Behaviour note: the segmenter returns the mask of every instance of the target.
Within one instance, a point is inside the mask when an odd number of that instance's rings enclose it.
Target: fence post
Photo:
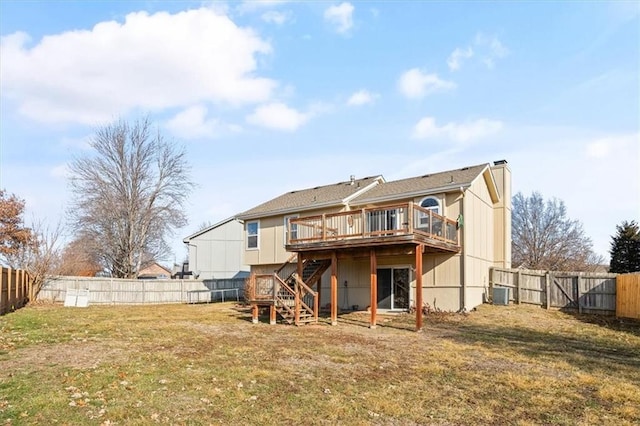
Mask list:
[[[581,273],[578,273],[577,280],[576,279],[577,292],[576,290],[577,296],[578,311],[581,315],[583,308],[581,301],[581,284],[582,280],[581,277]]]
[[[492,298],[494,283],[494,275],[495,271],[494,267],[490,267],[489,272],[489,291],[487,295],[487,300],[488,304],[493,302]]]
[[[4,296],[5,292],[5,287],[7,287],[8,282],[4,279],[5,267],[4,269],[1,265],[0,268],[0,315],[4,314],[5,312],[5,306],[8,305],[8,297],[6,300]],[[7,289],[7,296],[8,294],[8,287]],[[8,274],[8,269],[7,271],[7,276]]]
[[[517,272],[516,283],[516,287],[517,299],[516,303],[519,305],[521,302],[521,278],[522,276],[521,271],[519,268]]]
[[[551,305],[551,296],[550,291],[551,287],[550,282],[551,284],[552,276],[551,274],[548,270],[545,274],[545,284],[546,290],[545,288],[546,298],[546,309],[549,309]]]
[[[7,287],[7,299],[6,312],[12,311],[11,310],[12,306],[14,303],[12,295],[12,288],[13,276],[15,272],[11,269],[13,268],[8,268],[7,271],[7,276],[8,280]]]

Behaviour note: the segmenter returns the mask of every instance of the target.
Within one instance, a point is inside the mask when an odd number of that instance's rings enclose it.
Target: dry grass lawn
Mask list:
[[[526,306],[483,306],[468,315],[442,314],[427,316],[423,333],[413,333],[413,315],[382,316],[378,329],[369,330],[367,314],[351,313],[341,316],[335,328],[325,323],[300,327],[251,323],[249,310],[229,304],[70,308],[48,305],[30,306],[0,318],[0,424],[134,425],[139,424],[280,424],[475,425],[496,424],[625,425],[640,424],[640,326],[597,317],[583,317]]]

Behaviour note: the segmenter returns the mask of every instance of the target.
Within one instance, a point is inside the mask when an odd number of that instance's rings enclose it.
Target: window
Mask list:
[[[438,199],[434,197],[427,197],[421,201],[420,206],[431,211],[436,214],[441,214],[440,211],[440,204]]]
[[[440,230],[442,226],[441,224],[442,220],[437,218],[438,217],[433,217],[433,223],[430,222],[430,217],[426,212],[420,211],[418,215],[418,227],[424,230],[429,233],[439,234]],[[420,202],[420,206],[425,209],[430,211],[435,214],[442,215],[440,207],[440,202],[437,198],[433,197],[426,197]]]
[[[285,245],[289,243],[289,220],[291,219],[298,218],[298,215],[294,215],[290,216],[285,216],[284,219],[284,243]],[[294,240],[298,238],[297,225],[296,223],[291,223],[290,227],[291,233],[290,237],[293,241]]]
[[[247,239],[247,249],[258,249],[259,245],[259,221],[254,221],[246,223]]]

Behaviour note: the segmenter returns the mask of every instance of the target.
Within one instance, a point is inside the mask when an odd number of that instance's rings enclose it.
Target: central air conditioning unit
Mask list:
[[[509,288],[501,287],[494,287],[492,297],[493,295],[493,304],[496,305],[508,305],[509,303]]]

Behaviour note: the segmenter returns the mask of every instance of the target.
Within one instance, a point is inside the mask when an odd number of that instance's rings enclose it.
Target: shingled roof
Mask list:
[[[410,197],[416,195],[432,193],[438,191],[452,188],[467,187],[490,165],[487,163],[478,165],[466,167],[459,169],[435,173],[383,183],[360,195],[350,202],[353,205],[359,205],[375,201],[390,200]]]
[[[238,219],[248,219],[286,213],[340,205],[357,195],[384,181],[383,176],[371,176],[363,178],[351,180],[323,186],[289,192],[266,202],[237,215]]]
[[[362,205],[367,203],[406,198],[419,195],[445,191],[462,187],[466,188],[491,165],[484,163],[459,169],[429,174],[421,176],[386,182],[382,176],[374,176],[317,187],[289,192],[275,198],[237,215],[239,219],[250,219],[341,205],[341,204]]]

